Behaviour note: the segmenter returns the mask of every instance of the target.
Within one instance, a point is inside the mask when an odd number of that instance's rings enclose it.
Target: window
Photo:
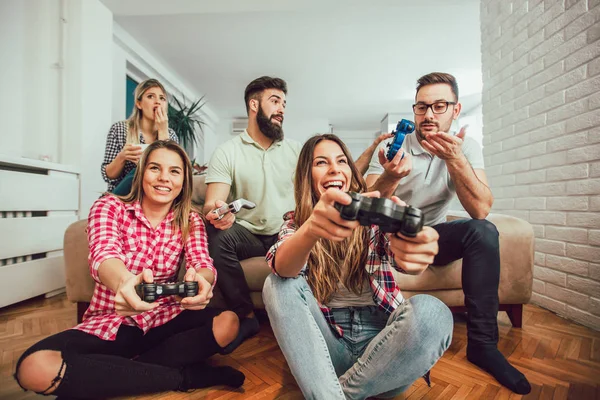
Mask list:
[[[129,76],[126,76],[126,106],[125,115],[127,119],[132,112],[135,102],[134,95],[135,89],[139,83]]]

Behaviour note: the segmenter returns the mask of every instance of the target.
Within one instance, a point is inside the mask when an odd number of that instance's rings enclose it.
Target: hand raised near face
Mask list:
[[[466,130],[468,126],[463,126],[457,135],[452,135],[445,132],[430,133],[425,136],[425,140],[421,141],[422,147],[433,155],[444,160],[453,160],[462,157],[462,146],[463,140],[466,134]]]
[[[168,121],[168,116],[166,111],[164,107],[160,106],[154,110],[155,116],[155,126],[158,131],[158,140],[169,140]]]

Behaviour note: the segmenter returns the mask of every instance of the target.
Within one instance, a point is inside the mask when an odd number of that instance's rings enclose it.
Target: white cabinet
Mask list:
[[[63,258],[63,236],[68,225],[76,220],[79,208],[79,172],[77,168],[58,164],[9,156],[0,154],[0,308],[4,306],[59,289],[65,286]]]

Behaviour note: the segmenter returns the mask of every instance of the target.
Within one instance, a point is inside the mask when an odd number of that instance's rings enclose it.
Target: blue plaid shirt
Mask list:
[[[371,232],[369,240],[367,262],[365,266],[368,274],[371,288],[373,292],[373,299],[380,309],[384,311],[389,315],[401,304],[403,303],[404,299],[397,285],[392,272],[392,268],[403,273],[405,272],[399,268],[394,259],[394,255],[390,248],[390,242],[384,232],[380,231],[379,226],[373,225],[371,228]],[[284,222],[280,230],[278,237],[278,241],[271,247],[266,256],[267,262],[275,274],[279,276],[275,268],[274,263],[275,256],[278,248],[283,242],[293,235],[295,231],[299,228],[294,221],[294,212],[289,212],[284,215]],[[344,333],[342,328],[336,324],[331,309],[319,303],[319,306],[329,324],[340,337],[343,337]],[[306,264],[300,272],[301,276],[306,276],[308,268]]]

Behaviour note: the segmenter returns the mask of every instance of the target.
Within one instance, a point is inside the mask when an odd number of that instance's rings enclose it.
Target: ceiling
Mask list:
[[[252,0],[101,0],[113,12],[115,21],[158,58],[193,85],[196,92],[205,94],[212,109],[223,119],[246,116],[243,95],[244,88],[252,79],[264,75],[279,76],[288,82],[287,114],[299,118],[329,120],[335,131],[352,130],[379,130],[381,120],[388,113],[410,112],[416,79],[423,74],[434,71],[451,72],[457,77],[464,111],[479,105],[482,86],[479,21],[479,0],[370,0],[301,0],[294,1]]]

